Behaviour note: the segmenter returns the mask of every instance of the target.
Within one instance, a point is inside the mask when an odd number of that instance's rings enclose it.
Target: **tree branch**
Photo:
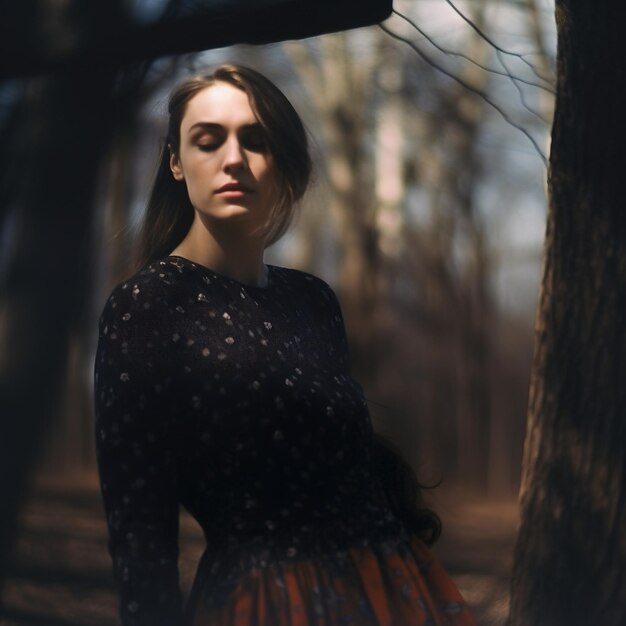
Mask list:
[[[541,75],[531,63],[521,54],[510,51],[503,48],[497,44],[481,29],[469,18],[462,13],[451,0],[444,0],[454,11],[464,21],[478,34],[496,50],[504,54],[515,57],[519,59],[530,68],[533,73],[540,79],[550,84],[553,84],[551,80]]]
[[[530,81],[517,76],[513,76],[507,68],[504,72],[484,65],[471,58],[470,56],[460,52],[455,51],[445,48],[439,44],[413,21],[405,15],[394,9],[393,13],[397,15],[408,23],[434,47],[447,56],[453,56],[464,59],[483,70],[489,73],[509,78],[516,81],[541,89],[555,96],[555,91],[551,88],[536,82]]]
[[[510,125],[524,134],[530,142],[546,167],[548,165],[546,156],[543,153],[537,142],[527,130],[522,126],[513,121],[505,111],[483,91],[476,88],[434,61],[411,41],[391,31],[382,24],[377,24],[381,29],[393,38],[404,43],[410,47],[427,63],[462,86],[482,99],[501,115],[502,118]]]

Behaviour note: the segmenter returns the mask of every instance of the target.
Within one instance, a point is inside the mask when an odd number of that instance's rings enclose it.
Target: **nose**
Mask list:
[[[224,166],[224,170],[228,172],[237,171],[246,167],[245,155],[242,147],[237,137],[231,137],[226,142],[225,147]]]

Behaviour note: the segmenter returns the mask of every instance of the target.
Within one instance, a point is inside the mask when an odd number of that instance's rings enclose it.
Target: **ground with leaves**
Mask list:
[[[106,530],[95,476],[86,476],[79,479],[41,481],[24,507],[17,547],[17,563],[4,589],[0,625],[8,626],[113,626],[117,625],[115,592],[112,584],[110,559],[106,550]],[[508,609],[508,586],[512,563],[512,551],[517,522],[517,506],[514,500],[472,500],[440,488],[429,504],[442,516],[444,533],[435,550],[450,572],[475,612],[480,626],[503,626]],[[183,588],[189,589],[203,546],[201,531],[186,515],[181,522],[181,581]]]

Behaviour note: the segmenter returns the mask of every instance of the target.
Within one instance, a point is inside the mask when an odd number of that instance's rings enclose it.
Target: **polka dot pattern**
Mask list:
[[[179,504],[185,507],[203,528],[207,541],[187,609],[189,623],[213,624],[192,619],[232,602],[237,585],[255,572],[313,562],[357,548],[408,545],[409,535],[390,510],[383,490],[372,469],[372,426],[362,389],[350,374],[348,348],[340,308],[332,290],[323,280],[298,270],[269,266],[268,287],[250,287],[181,257],[171,256],[155,261],[113,290],[101,314],[95,368],[96,448],[115,576],[120,593],[120,612],[124,626],[182,624],[183,609],[178,585],[177,546]]]

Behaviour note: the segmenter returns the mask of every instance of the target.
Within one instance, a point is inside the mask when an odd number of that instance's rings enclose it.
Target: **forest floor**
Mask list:
[[[78,479],[47,479],[38,481],[26,503],[20,521],[16,562],[4,587],[0,609],[0,626],[117,626],[117,603],[111,575],[111,563],[106,547],[106,532],[96,476],[83,476]],[[478,500],[439,488],[428,504],[442,517],[444,532],[434,550],[449,572],[473,610],[479,626],[504,626],[508,608],[508,594],[518,513],[516,499]],[[186,515],[181,520],[181,585],[184,591],[189,589],[203,545],[202,533],[193,520]]]

